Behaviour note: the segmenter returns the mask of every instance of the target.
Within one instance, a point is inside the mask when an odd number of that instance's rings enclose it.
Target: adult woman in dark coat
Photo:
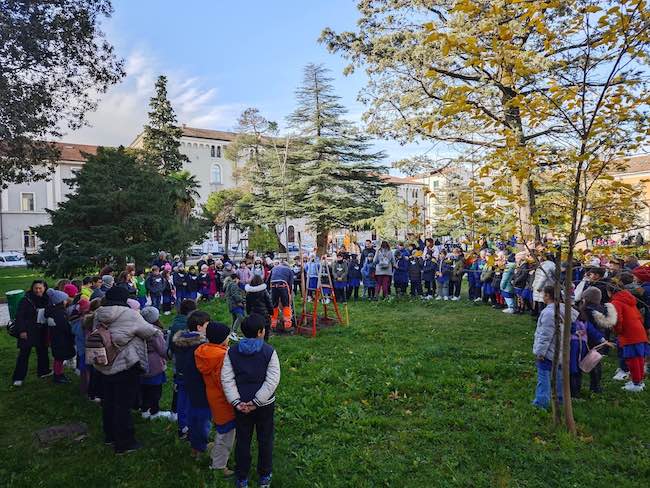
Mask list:
[[[46,295],[47,285],[44,280],[35,280],[19,304],[16,319],[16,328],[18,333],[17,346],[19,351],[12,379],[14,386],[22,386],[28,370],[29,358],[32,348],[36,348],[37,360],[37,373],[39,377],[43,378],[52,374],[49,364],[48,345],[48,334],[44,312],[49,300]]]
[[[66,314],[66,307],[72,299],[64,292],[50,289],[47,293],[49,300],[45,313],[47,319],[50,337],[50,342],[53,358],[54,382],[62,384],[70,383],[70,380],[64,375],[63,362],[75,357],[76,353],[74,345],[74,338]]]

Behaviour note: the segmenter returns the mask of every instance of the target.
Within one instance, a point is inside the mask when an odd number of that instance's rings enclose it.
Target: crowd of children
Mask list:
[[[571,276],[567,276],[565,264],[558,271],[552,255],[546,253],[541,245],[530,251],[515,251],[505,243],[471,249],[430,239],[405,246],[401,242],[394,249],[385,241],[377,249],[369,240],[357,254],[341,250],[333,257],[312,255],[288,261],[249,256],[236,263],[225,257],[204,256],[195,266],[186,267],[178,258],[170,262],[162,253],[147,272],[129,265],[118,275],[110,268],[79,281],[62,280],[49,290],[44,280],[36,280],[20,304],[13,332],[18,340],[19,353],[13,377],[14,386],[23,386],[31,348],[37,349],[39,377],[53,376],[56,383],[70,382],[64,373],[64,362],[75,363],[83,395],[103,404],[105,435],[118,453],[137,449],[132,426],[122,408],[137,406],[144,419],[165,418],[177,423],[179,437],[188,440],[194,456],[206,451],[212,424],[216,431],[211,453],[212,468],[232,476],[227,464],[234,442],[237,486],[247,486],[252,434],[256,429],[259,446],[258,469],[261,486],[271,485],[274,396],[280,377],[279,360],[268,341],[270,334],[292,329],[292,295],[303,294],[306,301],[313,301],[315,291],[323,284],[329,285],[338,301],[375,300],[395,295],[415,298],[460,301],[465,282],[470,303],[489,305],[506,313],[530,313],[538,319],[534,345],[538,378],[534,404],[544,409],[550,404],[550,378],[555,358],[555,307],[564,313],[564,304],[555,302],[553,285],[557,278],[572,285],[575,306],[572,313],[570,373],[572,396],[579,397],[583,372],[589,372],[591,392],[601,392],[602,367],[599,363],[587,368],[583,364],[590,350],[597,349],[604,355],[610,347],[618,352],[619,366],[614,379],[630,380],[624,387],[630,393],[644,390],[645,360],[650,354],[647,331],[650,327],[650,267],[641,266],[632,258],[622,260],[593,256],[586,251],[583,262],[576,262]],[[111,333],[123,365],[94,365],[96,349],[88,350],[91,337],[104,328]],[[231,327],[215,321],[196,303],[223,297],[232,317]],[[170,361],[173,393],[170,412],[162,409],[160,403]],[[139,325],[136,332],[123,332],[125,309]],[[176,315],[167,331],[160,322],[160,314],[169,314],[175,307]],[[49,369],[48,345],[54,359],[53,370]],[[322,298],[326,303],[332,298],[326,294]]]

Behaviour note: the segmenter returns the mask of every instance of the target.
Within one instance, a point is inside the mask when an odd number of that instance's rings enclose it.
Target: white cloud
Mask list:
[[[67,142],[103,145],[129,145],[142,129],[147,117],[149,99],[153,93],[155,80],[159,74],[166,73],[168,77],[168,93],[174,107],[179,122],[195,127],[228,130],[234,126],[238,115],[244,108],[244,104],[228,103],[218,103],[218,90],[214,87],[210,87],[200,78],[176,71],[168,72],[161,68],[157,60],[139,51],[135,51],[126,58],[126,68],[127,75],[119,85],[113,87],[102,97],[97,110],[88,115],[89,126],[73,132],[69,132],[60,139]]]

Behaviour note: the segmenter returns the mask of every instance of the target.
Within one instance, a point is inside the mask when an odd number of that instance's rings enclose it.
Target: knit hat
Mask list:
[[[155,323],[159,320],[160,314],[159,310],[152,306],[148,306],[141,309],[141,314],[146,321],[151,324]]]
[[[648,266],[639,266],[632,271],[632,273],[640,282],[645,283],[650,282],[650,267]]]
[[[112,287],[106,292],[105,299],[105,305],[110,306],[115,305],[124,306],[128,306],[127,301],[129,297],[129,293],[127,289],[123,287]]]
[[[81,298],[78,303],[78,310],[80,314],[85,314],[89,312],[90,311],[90,307],[91,305],[89,300],[85,298]]]
[[[140,310],[140,304],[137,300],[130,298],[128,298],[127,301],[127,305],[132,309],[138,311]]]
[[[231,331],[229,327],[222,323],[212,321],[208,323],[206,330],[206,337],[209,342],[215,344],[220,344],[224,342],[229,335]]]
[[[72,284],[66,284],[63,289],[63,290],[70,298],[74,298],[78,293],[78,290],[76,286]]]
[[[108,287],[112,287],[114,283],[114,279],[112,275],[106,275],[102,276],[102,285]]]
[[[57,305],[64,302],[69,299],[69,295],[65,292],[49,288],[47,291],[47,295],[52,305]]]
[[[600,289],[596,287],[592,286],[584,290],[582,294],[582,298],[586,304],[598,304],[601,302],[602,294]]]

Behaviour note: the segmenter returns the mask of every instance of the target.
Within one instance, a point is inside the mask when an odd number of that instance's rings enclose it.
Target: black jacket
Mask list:
[[[48,299],[45,295],[39,297],[28,291],[19,303],[16,318],[16,329],[17,333],[27,332],[27,339],[25,344],[29,346],[34,346],[40,343],[41,334],[46,333],[46,324],[37,324],[38,308],[46,309],[48,303]],[[20,343],[23,340],[19,339]]]
[[[255,286],[247,285],[245,286],[246,296],[246,313],[249,315],[253,313],[259,314],[265,317],[272,315],[273,311],[273,307],[270,296],[267,290],[266,284]]]
[[[54,326],[49,326],[51,348],[53,358],[59,360],[65,360],[72,359],[76,354],[74,343],[74,337],[72,333],[70,325],[66,316],[65,309],[62,303],[57,305],[48,305],[45,311],[45,316],[54,323]]]

